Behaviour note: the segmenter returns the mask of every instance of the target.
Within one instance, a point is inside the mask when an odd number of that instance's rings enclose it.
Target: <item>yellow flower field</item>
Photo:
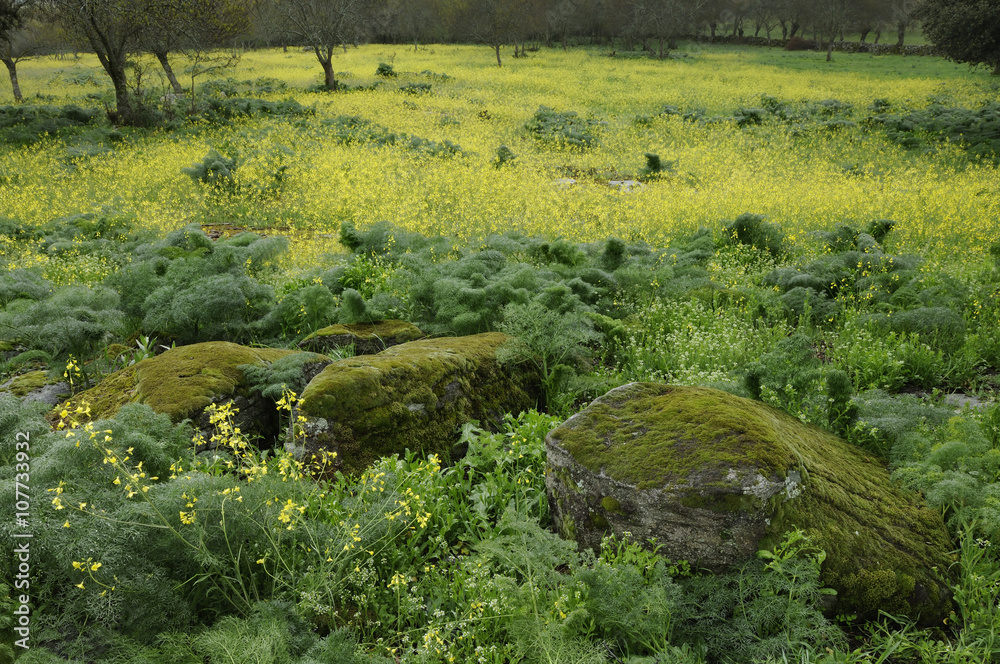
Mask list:
[[[345,219],[363,227],[382,220],[424,233],[445,233],[467,238],[512,230],[593,241],[613,235],[660,244],[704,225],[715,229],[744,212],[765,214],[802,243],[809,232],[849,220],[859,224],[885,217],[898,222],[894,251],[920,253],[933,262],[948,262],[957,250],[976,253],[999,238],[1000,180],[992,163],[967,163],[957,147],[945,146],[930,154],[904,150],[877,133],[862,132],[860,123],[874,99],[918,109],[942,94],[954,105],[974,108],[999,96],[990,77],[937,59],[839,54],[828,64],[823,54],[754,49],[689,47],[673,60],[609,57],[599,50],[543,50],[497,68],[485,46],[413,47],[370,45],[339,55],[335,64],[345,83],[378,88],[333,94],[304,91],[322,75],[310,52],[274,50],[248,53],[227,77],[243,84],[265,76],[287,83],[287,89],[263,96],[274,101],[291,97],[315,110],[316,116],[261,118],[179,132],[130,133],[98,154],[75,156],[66,140],[48,140],[25,147],[0,146],[0,214],[35,225],[70,214],[111,209],[135,214],[142,224],[165,231],[193,222],[230,222],[247,228],[276,227],[293,236],[301,265],[338,247],[329,237]],[[834,99],[851,104],[860,126],[836,131],[805,131],[797,136],[780,126],[735,127],[731,122],[693,123],[658,114],[665,104],[718,116],[761,105],[761,94],[794,103]],[[21,82],[26,95],[49,94],[44,103],[95,105],[86,95],[111,89],[93,56],[76,59],[37,58],[20,64]],[[463,154],[450,158],[423,156],[400,148],[347,145],[336,142],[322,120],[344,115],[360,116],[395,132],[462,146]],[[585,151],[560,150],[533,140],[523,126],[541,105],[601,121],[597,146]],[[240,160],[239,193],[222,197],[181,172],[213,149]],[[609,187],[608,180],[639,177],[646,151],[675,162],[676,172],[629,193]],[[259,186],[279,164],[288,166],[281,188],[267,193]],[[501,143],[518,155],[514,165],[495,169],[491,162]],[[397,89],[405,83],[431,83],[429,94],[408,95]],[[380,62],[393,63],[398,79],[377,79],[373,73]],[[27,251],[15,264],[49,260]],[[153,78],[156,96],[166,89]]]

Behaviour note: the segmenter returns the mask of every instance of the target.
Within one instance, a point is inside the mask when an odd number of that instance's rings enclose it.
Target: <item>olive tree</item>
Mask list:
[[[23,96],[20,89],[16,69],[18,61],[28,56],[34,51],[37,41],[34,37],[34,26],[29,25],[25,18],[26,13],[35,0],[0,0],[0,59],[8,69],[14,100],[19,103],[23,101]]]
[[[336,92],[338,84],[332,62],[337,49],[362,40],[368,35],[372,23],[373,3],[369,0],[279,0],[276,8],[285,32],[313,51],[323,69],[325,88]]]

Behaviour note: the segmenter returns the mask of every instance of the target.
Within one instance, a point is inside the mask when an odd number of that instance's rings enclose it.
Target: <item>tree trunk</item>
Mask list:
[[[128,126],[132,126],[135,121],[132,97],[127,86],[127,79],[123,58],[121,62],[113,60],[108,60],[109,66],[108,72],[112,80],[115,92],[116,104],[115,121]]]
[[[870,31],[870,29],[866,28],[861,31],[860,39],[860,43],[863,44],[865,43],[868,35]]]
[[[832,37],[828,44],[827,50],[826,61],[828,62],[832,61],[833,44],[833,40]]]
[[[904,44],[906,25],[903,21],[897,24],[897,42],[896,46],[901,49]]]
[[[335,73],[332,64],[332,57],[322,58],[321,56],[320,60],[324,73],[324,83],[327,90],[336,92],[338,88],[338,84],[336,80]]]
[[[168,59],[168,54],[166,50],[160,51],[154,51],[154,54],[160,63],[176,95],[183,95],[184,91],[181,85],[177,79]]]
[[[500,53],[501,44],[497,43],[493,44],[497,61],[498,67],[502,67],[502,63]]]
[[[661,36],[661,38],[659,38],[659,59],[664,59],[664,40]]]
[[[714,39],[716,35],[717,24],[714,21],[709,24],[710,30],[710,37]]]
[[[780,23],[782,34],[782,40],[786,40],[789,38],[787,33],[788,31],[785,21],[781,21]]]
[[[881,28],[879,27],[877,28],[876,29],[875,38],[873,44],[878,44],[881,36]]]
[[[998,61],[992,73],[993,76],[1000,76],[1000,61]]]
[[[14,98],[16,103],[23,103],[23,98],[19,84],[16,69],[16,61],[9,57],[4,57],[3,61],[8,69]]]

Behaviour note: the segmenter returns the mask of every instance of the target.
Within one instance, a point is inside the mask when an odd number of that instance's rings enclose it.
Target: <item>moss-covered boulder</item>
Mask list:
[[[382,456],[400,454],[407,449],[448,456],[457,440],[459,425],[474,419],[485,423],[499,420],[505,412],[519,412],[535,406],[539,392],[539,377],[525,366],[499,366],[495,353],[507,338],[501,333],[489,333],[462,337],[421,340],[395,346],[376,355],[352,357],[332,363],[313,379],[302,393],[298,413],[306,418],[304,439],[287,445],[299,454],[308,456],[323,450],[337,453],[335,465],[346,472],[359,472]]]
[[[423,338],[425,336],[421,330],[411,323],[397,320],[385,320],[377,322],[327,326],[313,333],[300,342],[299,347],[310,352],[326,353],[338,348],[354,345],[355,355],[366,355],[378,353],[390,347]]]
[[[77,395],[70,402],[70,411],[85,402],[90,408],[90,420],[112,418],[122,406],[131,403],[145,403],[158,413],[168,414],[175,423],[189,417],[203,430],[211,428],[205,410],[210,404],[232,401],[239,410],[236,423],[246,433],[274,437],[277,432],[277,413],[273,403],[250,393],[246,388],[246,378],[239,366],[269,364],[298,351],[268,348],[253,348],[227,342],[207,342],[177,347],[112,374],[96,386]],[[329,358],[317,354],[312,364],[315,371],[329,363]]]
[[[70,387],[67,383],[49,378],[49,372],[45,370],[35,370],[14,377],[0,386],[0,392],[8,392],[26,401],[35,401],[51,405],[55,405],[70,392]]]
[[[639,542],[655,537],[663,555],[717,572],[749,560],[759,550],[773,546],[794,526],[806,531],[827,553],[821,581],[838,591],[836,611],[873,619],[880,610],[919,616],[922,622],[939,624],[951,608],[947,587],[937,576],[949,569],[951,542],[939,513],[928,509],[918,497],[893,486],[886,469],[872,457],[832,435],[761,403],[707,388],[635,383],[608,392],[547,436],[548,467],[546,481],[554,522],[564,537],[575,539],[581,546],[596,548],[605,534],[629,531]]]

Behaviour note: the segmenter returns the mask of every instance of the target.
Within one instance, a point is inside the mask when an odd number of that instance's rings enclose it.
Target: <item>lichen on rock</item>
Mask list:
[[[407,449],[448,456],[458,437],[458,427],[469,420],[499,421],[506,412],[520,412],[536,405],[539,392],[538,375],[526,367],[501,367],[496,360],[496,351],[507,339],[502,333],[488,333],[463,337],[420,340],[395,346],[375,355],[348,358],[332,363],[311,381],[302,394],[298,412],[305,417],[305,441],[289,446],[301,454],[312,454],[322,450],[337,453],[337,466],[346,472],[361,471],[380,457],[401,453]]]
[[[949,613],[948,589],[935,569],[944,574],[949,564],[950,539],[939,514],[927,508],[918,497],[893,486],[886,470],[874,459],[836,437],[763,404],[707,388],[638,383],[613,390],[551,432],[547,439],[548,469],[546,481],[555,522],[564,536],[595,549],[605,533],[630,531],[639,542],[655,536],[664,555],[718,572],[751,559],[757,551],[776,545],[784,533],[798,526],[827,552],[821,581],[838,591],[837,611],[875,618],[879,610],[918,615],[924,623],[939,620]]]

